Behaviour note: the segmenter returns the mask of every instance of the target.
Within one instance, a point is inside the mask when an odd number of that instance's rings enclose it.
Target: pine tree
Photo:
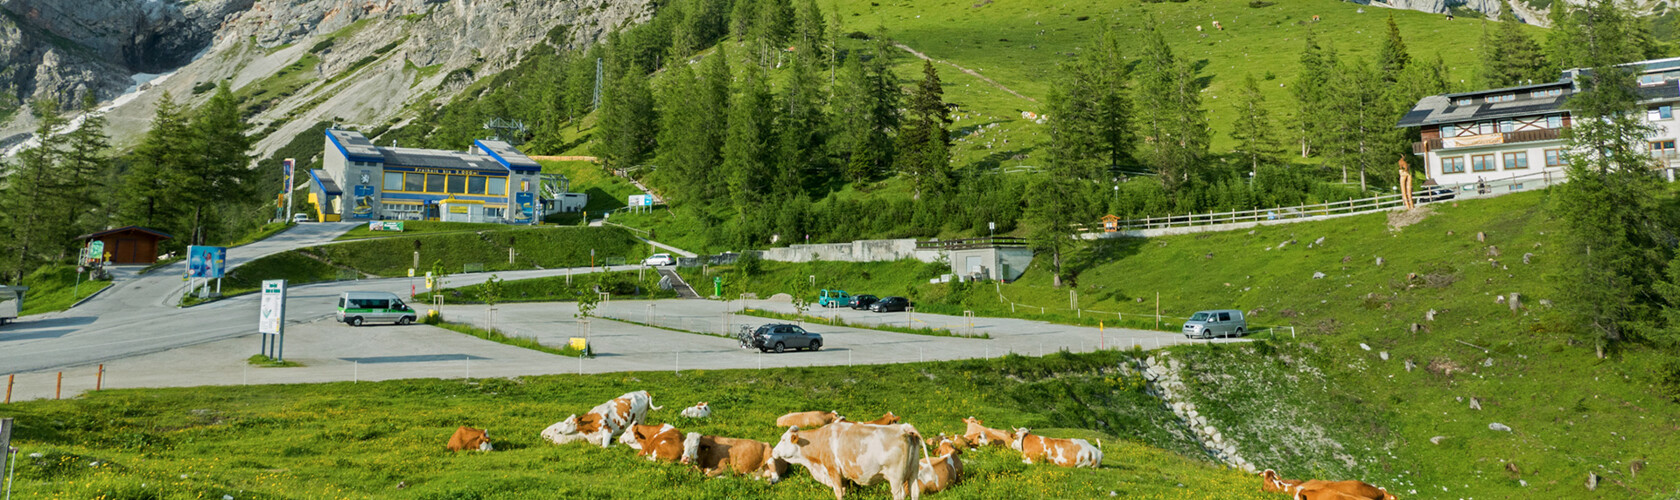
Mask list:
[[[192,157],[180,176],[171,176],[177,201],[191,208],[191,244],[204,244],[209,241],[206,215],[213,207],[240,203],[252,197],[253,172],[249,167],[251,160],[249,153],[252,143],[246,133],[250,127],[243,119],[238,102],[233,96],[227,84],[223,83],[206,103],[196,113],[191,123],[189,134]]]
[[[663,85],[659,90],[659,104],[662,111],[658,140],[658,156],[662,175],[668,175],[667,180],[676,186],[674,195],[684,201],[699,203],[705,201],[706,179],[710,170],[716,166],[716,150],[707,148],[708,130],[714,128],[715,117],[708,115],[700,96],[701,83],[688,64],[678,64],[666,71]]]
[[[1102,150],[1101,111],[1100,90],[1091,75],[1096,72],[1085,58],[1061,63],[1057,72],[1059,76],[1055,84],[1051,86],[1047,102],[1047,126],[1049,136],[1047,166],[1052,177],[1066,179],[1096,179],[1104,170]]]
[[[80,127],[66,134],[66,144],[61,169],[64,173],[68,187],[66,195],[73,209],[64,211],[66,227],[75,228],[77,232],[103,229],[110,217],[109,208],[111,204],[109,189],[103,183],[111,164],[108,157],[109,141],[104,131],[107,125],[107,119],[97,111],[97,102],[90,94],[82,104],[83,121]]]
[[[190,146],[191,134],[185,110],[166,92],[159,101],[150,129],[131,155],[131,170],[124,175],[120,195],[123,223],[163,229],[180,234],[175,218],[181,206],[173,197],[176,193],[174,178],[181,172],[191,168],[192,154]]]
[[[1386,20],[1387,30],[1387,35],[1378,60],[1378,66],[1384,82],[1390,84],[1397,82],[1404,71],[1411,61],[1409,53],[1391,12]]]
[[[730,32],[738,42],[746,41],[754,28],[757,20],[757,15],[759,8],[757,4],[758,0],[733,0],[733,7],[731,11],[729,22]]]
[[[782,114],[777,120],[777,134],[781,151],[778,158],[776,189],[781,196],[791,196],[801,193],[807,173],[827,170],[827,158],[824,150],[826,119],[820,78],[808,61],[810,54],[794,53],[781,105]]]
[[[779,66],[779,55],[786,46],[794,28],[795,13],[790,0],[754,0],[758,7],[757,18],[753,23],[751,36],[758,47],[759,64],[766,67]]]
[[[763,111],[774,105],[762,70],[749,66],[731,102],[725,141],[722,150],[723,159],[722,170],[726,176],[730,194],[738,215],[743,217],[753,208],[768,200],[773,179],[772,170],[775,161],[773,115]]]
[[[64,151],[58,131],[67,123],[58,113],[58,103],[50,100],[36,100],[30,106],[38,123],[34,137],[37,142],[36,146],[24,148],[17,156],[17,163],[4,178],[7,188],[4,199],[0,199],[0,217],[4,217],[12,232],[11,239],[2,243],[8,248],[10,256],[14,258],[12,279],[19,281],[39,262],[55,257],[68,243],[63,239],[66,229],[60,224],[59,211],[66,206],[59,168]]]
[[[1366,190],[1370,180],[1386,180],[1394,170],[1386,167],[1398,159],[1396,144],[1403,138],[1391,124],[1396,115],[1390,108],[1392,102],[1381,85],[1381,77],[1374,69],[1362,62],[1350,64],[1339,64],[1329,83],[1324,117],[1325,131],[1325,158],[1330,165],[1341,170],[1343,183],[1348,183],[1350,174],[1357,171],[1361,190]]]
[[[1234,107],[1238,113],[1231,136],[1237,143],[1236,152],[1238,156],[1250,163],[1251,171],[1257,172],[1262,164],[1270,165],[1278,163],[1282,150],[1257,80],[1250,74],[1245,76],[1244,83],[1238,94]]]
[[[803,0],[799,6],[797,13],[797,24],[795,28],[796,38],[799,52],[807,55],[807,64],[814,64],[827,57],[827,39],[825,35],[825,29],[828,22],[815,0]]]
[[[1502,13],[1497,31],[1489,34],[1485,20],[1483,24],[1481,79],[1485,87],[1506,87],[1526,84],[1535,81],[1545,82],[1556,79],[1556,74],[1549,74],[1547,61],[1539,45],[1521,29],[1521,23],[1507,10]]]
[[[1196,80],[1195,70],[1189,61],[1175,58],[1162,33],[1155,29],[1151,20],[1139,69],[1137,115],[1139,128],[1144,134],[1143,160],[1153,167],[1168,192],[1174,192],[1198,174],[1206,157],[1209,140],[1208,124],[1200,100],[1201,87]]]
[[[1333,48],[1320,46],[1317,42],[1315,33],[1309,30],[1305,40],[1305,44],[1300,57],[1300,73],[1291,90],[1296,102],[1295,124],[1302,159],[1309,157],[1322,146],[1324,124],[1323,120],[1325,112],[1325,89],[1333,72],[1336,56]]]
[[[1098,207],[1100,203],[1090,203],[1086,194],[1088,183],[1050,175],[1035,183],[1027,191],[1027,206],[1026,219],[1030,224],[1029,241],[1034,250],[1049,253],[1054,271],[1052,275],[1052,283],[1055,288],[1063,287],[1065,274],[1064,255],[1072,250],[1078,242],[1076,224],[1090,223],[1092,207]]]
[[[1127,91],[1129,77],[1127,64],[1121,50],[1122,35],[1114,25],[1106,25],[1093,41],[1092,49],[1084,55],[1088,69],[1086,76],[1095,89],[1096,112],[1095,116],[1099,147],[1109,168],[1129,167],[1137,163],[1131,155],[1137,140],[1132,126],[1133,112],[1132,103]],[[1107,172],[1091,172],[1092,180]]]
[[[600,157],[604,166],[610,169],[625,168],[642,163],[653,152],[657,136],[658,119],[650,86],[646,75],[630,64],[616,63],[617,70],[608,93],[603,96],[598,121],[601,136],[595,147],[596,156]]]
[[[923,79],[910,94],[905,125],[899,136],[897,163],[900,171],[911,178],[915,199],[919,199],[925,194],[942,194],[950,183],[950,141],[948,128],[952,121],[943,98],[943,91],[937,71],[930,61],[924,60]]]
[[[1661,253],[1672,232],[1662,227],[1661,210],[1655,204],[1658,181],[1643,148],[1652,128],[1642,120],[1639,88],[1632,72],[1621,65],[1630,57],[1629,40],[1625,35],[1634,19],[1610,0],[1598,0],[1580,8],[1573,40],[1565,41],[1592,70],[1579,76],[1582,90],[1568,101],[1574,124],[1565,132],[1570,145],[1568,182],[1558,187],[1558,209],[1565,228],[1565,252],[1573,263],[1564,267],[1567,278],[1560,281],[1566,300],[1561,302],[1574,321],[1589,333],[1599,356],[1628,338],[1638,323],[1652,317],[1650,305],[1646,302],[1664,263]]]
[[[858,183],[883,172],[894,163],[893,134],[897,132],[901,119],[899,106],[904,96],[896,76],[892,72],[885,42],[876,45],[872,59],[865,63],[857,51],[847,57],[846,66],[836,92],[836,116],[840,122],[841,132],[837,138],[837,148],[845,153],[847,178]]]

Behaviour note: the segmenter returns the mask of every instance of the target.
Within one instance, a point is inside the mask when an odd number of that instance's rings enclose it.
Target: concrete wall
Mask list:
[[[776,248],[763,251],[762,256],[765,260],[783,262],[837,261],[848,262],[872,262],[891,261],[912,258],[926,262],[933,262],[938,260],[940,252],[928,250],[916,250],[916,239],[895,239],[891,240],[861,240],[848,243],[797,245],[781,248]]]
[[[1019,278],[1030,264],[1033,257],[1033,251],[1029,248],[979,248],[950,251],[948,256],[951,273],[956,276],[968,277],[976,274],[985,279],[1012,281]],[[971,264],[977,264],[981,267],[977,271]],[[971,258],[976,261],[971,263]]]
[[[999,268],[1005,281],[1013,281],[1019,278],[1030,265],[1035,253],[1029,248],[998,248],[999,258]]]

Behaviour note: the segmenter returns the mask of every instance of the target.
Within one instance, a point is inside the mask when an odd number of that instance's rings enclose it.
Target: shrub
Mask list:
[[[1668,360],[1658,371],[1658,389],[1661,395],[1666,398],[1676,402],[1680,402],[1680,358]]]

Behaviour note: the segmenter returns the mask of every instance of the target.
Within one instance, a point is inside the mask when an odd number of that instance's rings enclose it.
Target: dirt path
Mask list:
[[[894,43],[894,46],[914,55],[920,59],[927,60],[944,64],[951,66],[967,74],[992,85],[1022,99],[1032,102],[1037,103],[1036,99],[1021,94],[997,82],[974,71],[944,60],[936,60],[906,45],[899,43]]]

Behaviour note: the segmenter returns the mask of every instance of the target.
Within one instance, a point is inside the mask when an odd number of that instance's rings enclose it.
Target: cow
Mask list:
[[[879,418],[875,420],[864,422],[863,423],[878,425],[888,425],[900,423],[900,417],[889,411]]]
[[[679,414],[683,417],[688,418],[707,418],[712,414],[707,402],[699,402],[699,403],[691,407],[685,409]]]
[[[967,439],[961,435],[953,436],[948,436],[941,432],[938,436],[925,439],[925,443],[928,448],[937,448],[942,441],[949,440],[959,449],[972,449],[977,447]]]
[[[894,500],[917,499],[920,493],[915,484],[920,471],[917,457],[928,458],[918,430],[908,424],[872,425],[838,421],[820,428],[802,431],[797,427],[789,427],[774,447],[774,457],[787,462],[804,466],[819,483],[829,486],[838,500],[842,500],[847,481],[864,487],[885,481]]]
[[[1212,26],[1217,30],[1223,31],[1223,25],[1218,21],[1212,21]]]
[[[465,450],[492,451],[493,447],[488,437],[488,431],[467,426],[460,426],[449,439],[447,449],[453,452],[457,452]]]
[[[1332,491],[1357,500],[1395,500],[1396,497],[1382,488],[1355,480],[1337,481],[1308,480],[1307,481],[1282,479],[1274,470],[1268,469],[1261,472],[1263,491],[1289,493],[1293,499],[1300,499],[1307,493],[1306,500],[1339,499],[1336,495],[1324,492]]]
[[[633,449],[638,450],[638,456],[646,456],[650,461],[661,460],[674,463],[680,459],[683,451],[683,434],[669,423],[657,426],[649,425],[632,425],[621,437],[620,441]]]
[[[921,459],[917,481],[917,486],[922,494],[930,493],[945,490],[960,480],[963,469],[963,464],[957,456],[962,453],[962,448],[956,444],[954,440],[941,435],[941,439],[937,444],[935,456]]]
[[[766,480],[772,484],[780,481],[787,469],[787,462],[773,457],[773,449],[769,444],[755,440],[730,438],[714,436],[704,436],[697,432],[689,432],[683,440],[679,463],[696,465],[710,478],[729,472]]]
[[[1083,439],[1066,439],[1048,438],[1030,434],[1030,429],[1017,427],[1012,435],[1010,447],[1022,453],[1024,463],[1032,464],[1035,459],[1066,467],[1080,467],[1099,468],[1102,460],[1102,453],[1099,439],[1097,447]]]
[[[1008,447],[1012,440],[1006,431],[985,427],[980,420],[972,416],[962,420],[968,426],[962,437],[972,445],[981,446],[994,445]]]
[[[574,441],[581,440],[604,447],[609,447],[614,439],[631,426],[644,422],[646,414],[649,410],[659,410],[663,407],[652,406],[651,395],[645,391],[635,391],[624,395],[597,406],[581,417],[575,414],[558,423],[554,424],[542,431],[542,437],[557,444],[564,444]]]
[[[842,418],[835,412],[806,411],[808,412],[799,412],[789,413],[777,418],[776,423],[777,427],[788,427],[815,428],[823,426]]]

